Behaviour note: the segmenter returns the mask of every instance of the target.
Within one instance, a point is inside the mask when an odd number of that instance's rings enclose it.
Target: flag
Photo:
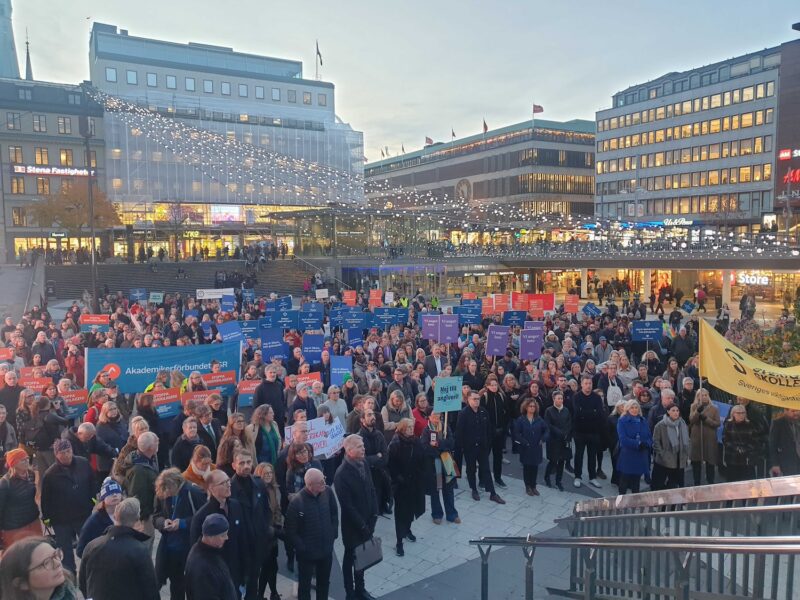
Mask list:
[[[454,139],[456,138],[456,135],[453,129],[451,129],[451,138]]]
[[[543,113],[544,111],[543,107],[541,105],[533,104],[533,114]]]
[[[319,60],[320,67],[321,66],[323,65],[323,61],[321,53],[319,48],[318,41],[316,43],[316,56]]]
[[[484,118],[483,123],[483,132],[484,134],[488,132],[488,127],[486,122]]]
[[[433,140],[429,137],[426,136],[425,139],[425,145],[431,145],[433,144]]]
[[[381,149],[381,154],[382,158],[385,158],[386,157],[383,149]]]
[[[401,153],[404,154],[405,154],[405,151],[404,146],[405,145],[401,144]]]

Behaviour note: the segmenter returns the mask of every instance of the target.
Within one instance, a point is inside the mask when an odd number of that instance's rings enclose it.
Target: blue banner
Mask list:
[[[299,311],[293,310],[280,310],[271,314],[272,322],[272,327],[286,330],[291,329],[299,329]]]
[[[461,302],[461,306],[472,306],[477,307],[480,312],[481,306],[482,308],[482,303],[481,299],[463,299],[462,297]]]
[[[458,315],[460,325],[476,325],[481,323],[481,312],[480,305],[476,308],[472,306],[467,305],[463,306],[455,306],[453,309],[454,314]]]
[[[589,302],[581,309],[587,316],[594,317],[600,316],[602,314],[602,310],[593,303]]]
[[[343,379],[345,374],[350,374],[352,377],[352,357],[348,356],[331,356],[331,384],[341,387],[344,383]]]
[[[157,373],[162,370],[172,371],[177,370],[188,376],[192,371],[211,372],[211,359],[220,360],[222,372],[232,370],[239,374],[241,357],[240,342],[217,344],[206,344],[194,346],[127,349],[116,348],[86,349],[86,371],[87,381],[93,381],[99,371],[106,370],[118,376],[113,377],[121,393],[140,393],[155,380]]]
[[[231,295],[223,295],[220,302],[220,307],[223,312],[233,312],[235,309],[235,296]]]
[[[343,327],[344,318],[343,315],[343,310],[341,306],[331,308],[329,315],[329,320],[331,328],[339,328]]]
[[[250,289],[242,288],[242,298],[244,302],[253,303],[255,300],[255,289]]]
[[[194,309],[189,309],[184,311],[183,315],[184,319],[191,316],[192,317],[199,318],[199,314],[198,310]]]
[[[663,332],[662,322],[658,321],[644,321],[640,320],[631,322],[631,340],[637,342],[654,342],[658,341],[662,338]]]
[[[217,328],[224,342],[238,342],[244,339],[239,322],[237,321],[228,321],[217,325]]]
[[[396,315],[393,308],[387,307],[375,307],[373,315],[373,319],[375,326],[381,329],[388,330],[396,321]]]
[[[279,357],[283,360],[287,360],[289,356],[289,349],[288,345],[284,340],[284,334],[282,329],[274,328],[268,328],[264,329],[260,329],[262,356],[263,361],[267,363],[275,356]]]
[[[363,329],[367,328],[366,318],[366,314],[358,310],[353,312],[348,312],[343,315],[343,327],[349,329]]]
[[[299,328],[301,331],[316,330],[321,330],[323,321],[323,313],[311,312],[299,312]]]
[[[258,321],[252,320],[246,321],[239,321],[239,324],[242,334],[245,339],[259,340],[259,325]]]
[[[308,302],[303,304],[301,308],[301,312],[308,313],[317,313],[324,314],[324,305],[319,302]]]
[[[279,298],[274,302],[276,302],[277,310],[282,311],[288,311],[292,310],[292,304],[293,300],[291,295]]]
[[[212,333],[212,323],[209,321],[201,321],[200,326],[203,332],[205,339],[211,339]]]
[[[146,288],[134,288],[130,289],[129,298],[131,303],[136,302],[146,302],[148,297],[148,292]]]
[[[363,330],[358,328],[353,329],[348,329],[347,334],[348,346],[354,348],[358,346],[363,346],[364,341],[363,336]]]
[[[695,304],[688,300],[686,300],[681,306],[681,307],[684,311],[688,313],[692,313],[695,308]]]
[[[321,362],[321,354],[324,343],[324,335],[320,334],[304,334],[302,338],[302,348],[303,354],[307,362],[311,364],[316,364]]]
[[[510,311],[503,311],[503,325],[512,326],[516,326],[523,327],[528,315],[526,311],[522,310],[514,310]]]

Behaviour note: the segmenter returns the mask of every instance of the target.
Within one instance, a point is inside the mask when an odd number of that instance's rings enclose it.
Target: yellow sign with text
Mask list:
[[[774,406],[793,409],[800,409],[800,366],[782,368],[769,365],[747,354],[724,338],[711,326],[705,320],[701,320],[700,335],[699,366],[701,376],[705,377],[712,385],[729,393]]]

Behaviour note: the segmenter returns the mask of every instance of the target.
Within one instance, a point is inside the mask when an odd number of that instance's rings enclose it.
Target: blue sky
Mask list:
[[[484,118],[491,129],[528,119],[533,101],[544,106],[547,119],[594,118],[595,111],[609,106],[612,93],[671,71],[683,70],[796,39],[790,23],[800,20],[798,0],[743,1],[739,0],[674,0],[667,2],[624,0],[552,0],[548,1],[406,0],[398,3],[379,0],[295,0],[289,1],[253,0],[12,0],[18,52],[23,61],[25,28],[29,30],[35,76],[42,80],[78,82],[88,78],[88,37],[92,20],[115,24],[135,35],[184,42],[192,41],[231,46],[240,51],[303,60],[306,77],[314,78],[314,43],[318,38],[324,61],[321,76],[337,85],[337,114],[365,134],[365,154],[371,161],[380,158],[380,148],[388,145],[392,154],[421,147],[426,136],[446,142],[452,127],[459,137],[479,133]]]

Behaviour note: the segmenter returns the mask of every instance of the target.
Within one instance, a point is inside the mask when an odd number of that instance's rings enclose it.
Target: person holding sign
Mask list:
[[[454,500],[454,489],[457,473],[452,454],[455,447],[455,441],[451,429],[442,420],[441,413],[430,413],[427,425],[421,435],[421,443],[425,453],[424,477],[426,492],[430,497],[432,521],[436,524],[441,524],[443,515],[451,523],[460,524],[461,520],[455,507]]]

